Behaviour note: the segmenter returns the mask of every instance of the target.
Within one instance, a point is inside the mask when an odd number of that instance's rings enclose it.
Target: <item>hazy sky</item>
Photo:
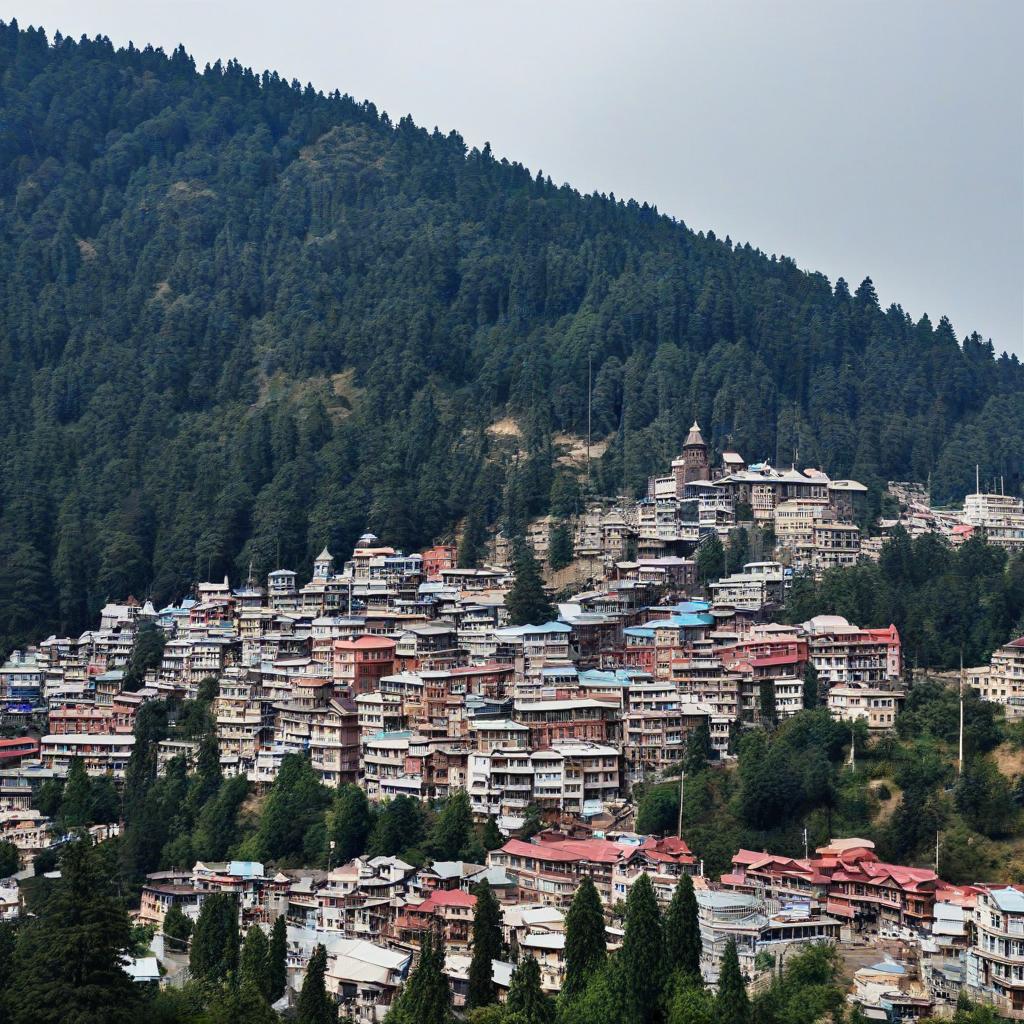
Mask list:
[[[418,124],[458,130],[471,146],[490,141],[495,152],[579,187],[648,201],[697,229],[710,228],[855,284],[870,273],[883,303],[898,301],[912,315],[949,316],[959,336],[976,329],[1002,349],[1024,353],[1024,0],[749,0],[745,2],[554,0],[545,2],[291,0],[285,3],[262,0],[0,0],[1,16],[73,35],[104,33],[117,43],[185,44],[200,66],[221,56],[371,100],[395,118],[410,111]]]

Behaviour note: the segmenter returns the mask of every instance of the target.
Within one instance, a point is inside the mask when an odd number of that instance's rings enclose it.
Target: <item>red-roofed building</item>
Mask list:
[[[347,694],[352,697],[379,689],[380,678],[394,673],[396,641],[390,638],[381,636],[363,636],[352,640],[335,639],[332,646],[332,677],[336,686],[349,688]]]
[[[682,873],[693,874],[696,860],[685,843],[676,838],[662,840],[649,837],[642,842],[616,842],[605,839],[568,839],[555,833],[541,833],[530,842],[514,839],[489,854],[488,863],[493,866],[503,866],[518,884],[521,901],[566,906],[570,903],[581,878],[590,877],[606,903],[610,904],[628,893],[629,887],[640,873],[648,873],[655,879],[677,878]]]
[[[850,922],[875,921],[904,926],[922,926],[931,921],[937,890],[948,888],[931,869],[907,867],[879,862],[872,841],[854,838],[838,840],[816,850],[814,856],[801,860],[741,849],[734,857],[732,870],[721,877],[722,886],[781,900],[804,897],[828,914]]]
[[[829,685],[855,682],[868,683],[880,683],[901,678],[902,672],[901,638],[894,624],[884,628],[860,629],[837,617],[833,617],[839,621],[826,623],[822,630],[814,629],[810,641],[810,656],[821,680]],[[811,626],[820,620],[811,620]],[[823,620],[831,617],[819,617]]]
[[[24,758],[38,758],[40,753],[40,743],[38,739],[28,736],[6,739],[0,739],[0,764],[7,765],[16,764]]]
[[[465,949],[470,945],[474,909],[477,897],[460,889],[445,890],[439,889],[432,892],[428,898],[419,903],[409,903],[400,911],[395,920],[395,931],[397,940],[418,945],[424,933],[440,926],[443,930],[445,941],[448,947],[455,949]]]

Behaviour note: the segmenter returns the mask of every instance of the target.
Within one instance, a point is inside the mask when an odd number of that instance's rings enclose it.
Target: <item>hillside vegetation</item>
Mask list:
[[[737,761],[727,766],[705,766],[686,774],[682,835],[704,861],[708,876],[728,871],[732,856],[741,848],[764,850],[793,857],[803,857],[805,827],[810,851],[833,838],[855,836],[873,840],[881,856],[895,863],[933,866],[938,837],[940,875],[949,882],[968,883],[994,878],[1018,878],[1024,871],[1024,848],[1020,841],[1024,799],[1024,733],[1020,724],[1001,721],[999,707],[966,692],[963,769],[958,771],[958,691],[935,681],[921,680],[911,689],[893,735],[869,737],[864,723],[834,723],[825,709],[802,711],[773,730],[753,729],[737,738]],[[679,781],[648,781],[638,789],[637,830],[674,835],[677,825]],[[850,763],[850,742],[857,744],[854,762]]]
[[[1021,366],[973,334],[960,343],[947,320],[914,322],[897,306],[881,310],[870,279],[852,290],[757,249],[693,232],[649,206],[558,186],[543,175],[359,102],[227,62],[199,71],[185,50],[115,49],[107,39],[75,40],[0,25],[0,489],[0,649],[50,630],[80,630],[105,598],[148,594],[161,603],[201,578],[304,565],[324,543],[343,553],[367,526],[396,546],[424,545],[466,521],[475,533],[497,521],[514,534],[529,515],[576,501],[576,470],[559,462],[555,437],[586,433],[588,359],[593,361],[593,432],[608,443],[593,480],[601,492],[637,489],[675,454],[695,414],[713,443],[785,464],[798,446],[801,461],[873,483],[888,478],[931,478],[936,497],[956,497],[972,484],[975,464],[1017,490],[1024,429]],[[522,430],[513,438],[486,429],[509,415]]]

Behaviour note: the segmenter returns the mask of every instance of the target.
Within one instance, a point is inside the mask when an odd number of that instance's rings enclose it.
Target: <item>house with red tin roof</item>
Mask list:
[[[655,882],[660,880],[661,895],[668,899],[680,873],[694,874],[696,859],[683,840],[630,837],[615,841],[601,838],[569,839],[558,834],[542,832],[531,841],[513,839],[488,855],[488,864],[504,867],[517,883],[521,901],[563,906],[569,905],[582,877],[590,877],[605,902],[610,904],[628,894],[629,887],[641,873],[650,874]]]
[[[879,860],[869,839],[851,838],[836,840],[816,850],[814,856],[803,859],[788,858],[764,852],[741,850],[734,856],[731,870],[720,877],[723,887],[781,900],[803,897],[824,912],[854,924],[874,923],[926,928],[930,923],[938,891],[949,888],[931,869],[889,864]]]
[[[419,945],[424,934],[440,928],[443,932],[446,945],[451,949],[467,949],[470,944],[476,896],[460,889],[437,889],[421,902],[410,901],[396,915],[394,928],[397,941]]]

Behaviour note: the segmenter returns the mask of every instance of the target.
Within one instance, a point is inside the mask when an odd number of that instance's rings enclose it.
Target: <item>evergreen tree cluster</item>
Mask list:
[[[985,664],[994,649],[1024,633],[1024,558],[987,544],[981,530],[955,550],[936,534],[925,534],[913,539],[899,526],[883,546],[879,562],[827,570],[818,582],[808,576],[797,576],[786,600],[785,620],[801,624],[818,614],[837,614],[862,627],[884,627],[895,624],[902,640],[905,669],[955,669],[963,656],[965,666]]]
[[[345,551],[367,527],[397,546],[416,548],[456,528],[462,565],[478,561],[487,528],[499,523],[511,538],[538,512],[571,513],[580,484],[555,438],[586,432],[588,365],[593,367],[592,426],[609,447],[592,468],[593,488],[608,494],[638,491],[675,456],[695,413],[712,443],[785,464],[798,446],[803,461],[874,484],[891,479],[930,479],[935,498],[956,498],[972,487],[975,466],[1019,491],[1024,421],[1021,366],[975,334],[959,340],[947,319],[913,321],[898,305],[882,310],[869,278],[855,290],[746,245],[691,230],[646,204],[577,191],[480,148],[343,96],[221,61],[199,70],[184,49],[115,48],[107,37],[76,39],[0,24],[0,125],[0,458],[7,469],[0,484],[0,652],[48,632],[75,633],[91,623],[104,599],[149,595],[158,603],[178,597],[197,579],[306,566],[323,543]],[[559,563],[569,554],[561,533],[553,551]],[[518,432],[487,429],[511,416]]]

